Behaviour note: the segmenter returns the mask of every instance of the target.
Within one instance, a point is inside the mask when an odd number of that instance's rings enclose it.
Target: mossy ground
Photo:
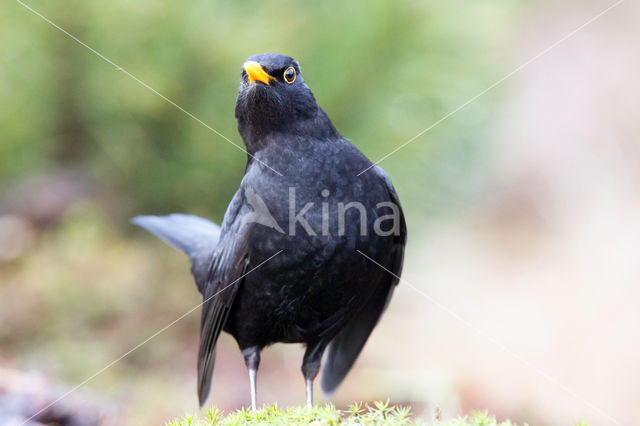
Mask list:
[[[439,426],[517,426],[509,421],[499,422],[486,412],[481,411],[472,413],[467,416],[446,421],[434,420],[427,421],[413,418],[410,407],[392,406],[385,402],[377,402],[371,405],[354,404],[346,410],[338,410],[331,404],[319,406],[315,406],[310,410],[303,407],[292,407],[285,409],[280,408],[276,405],[270,406],[254,411],[246,409],[240,410],[225,416],[219,409],[207,409],[203,416],[197,417],[191,415],[169,422],[166,426],[199,426],[263,424],[276,425],[366,425],[424,425],[431,424]]]

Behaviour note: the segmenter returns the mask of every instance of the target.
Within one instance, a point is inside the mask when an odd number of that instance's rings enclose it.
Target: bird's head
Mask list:
[[[318,106],[311,91],[304,81],[298,62],[290,56],[270,53],[252,55],[242,64],[241,81],[236,104],[236,114],[239,130],[248,148],[260,143],[260,139],[275,132],[314,136],[318,133],[322,135],[334,133],[335,130],[326,116]]]

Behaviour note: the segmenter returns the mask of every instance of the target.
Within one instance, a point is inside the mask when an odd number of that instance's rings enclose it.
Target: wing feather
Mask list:
[[[215,347],[219,336],[224,327],[233,304],[235,296],[245,274],[250,260],[247,227],[243,226],[243,208],[244,198],[241,191],[237,191],[225,215],[219,244],[214,253],[203,295],[204,300],[201,319],[201,331],[198,358],[198,393],[200,405],[204,404],[210,392],[212,376],[215,362]]]
[[[406,225],[399,199],[391,182],[384,171],[379,166],[373,166],[373,171],[385,182],[391,201],[398,206],[400,213],[400,233],[395,238],[388,264],[383,266],[394,274],[391,274],[381,269],[380,278],[376,290],[367,303],[353,319],[333,338],[328,347],[323,369],[321,388],[325,394],[330,395],[335,391],[352,367],[374,328],[380,319],[390,300],[402,270],[406,240]]]

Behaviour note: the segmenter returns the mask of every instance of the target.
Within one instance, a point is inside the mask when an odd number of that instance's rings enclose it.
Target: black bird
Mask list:
[[[326,349],[321,386],[325,394],[332,394],[349,371],[388,303],[402,269],[406,227],[397,194],[384,171],[372,163],[354,146],[338,133],[304,81],[298,62],[289,56],[278,54],[257,54],[244,62],[235,112],[239,130],[249,154],[244,177],[226,212],[221,226],[191,215],[139,216],[132,221],[186,253],[192,261],[192,272],[204,300],[198,361],[198,394],[201,407],[209,394],[217,340],[222,329],[231,334],[238,343],[249,371],[252,408],[256,408],[256,377],[262,348],[277,342],[306,344],[302,370],[306,383],[307,405],[312,406],[313,382],[320,369],[321,359]]]

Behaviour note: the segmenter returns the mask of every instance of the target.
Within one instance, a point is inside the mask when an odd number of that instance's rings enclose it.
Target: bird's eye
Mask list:
[[[283,77],[286,83],[291,84],[296,80],[296,72],[294,68],[295,67],[289,67],[283,72]]]

